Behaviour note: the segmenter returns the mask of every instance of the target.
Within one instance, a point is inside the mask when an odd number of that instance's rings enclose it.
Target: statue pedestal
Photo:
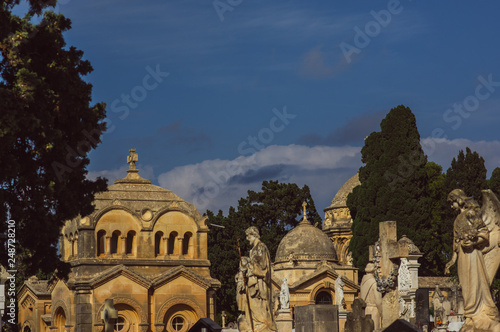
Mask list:
[[[293,324],[293,320],[292,318],[290,309],[280,309],[278,312],[278,316],[276,317],[276,321],[278,332],[291,332],[292,330]]]
[[[344,332],[348,312],[343,309],[341,311],[339,310],[338,318],[339,322],[339,332]]]

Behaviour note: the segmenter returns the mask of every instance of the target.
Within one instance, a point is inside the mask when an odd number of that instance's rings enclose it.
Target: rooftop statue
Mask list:
[[[449,268],[458,261],[458,274],[464,300],[464,314],[466,321],[460,332],[479,331],[500,331],[500,314],[493,301],[490,290],[491,283],[500,263],[499,244],[500,203],[495,195],[489,190],[483,190],[483,204],[482,208],[472,197],[467,197],[462,189],[454,189],[448,196],[448,200],[459,213],[454,222],[454,232],[453,255],[451,260],[446,266],[445,273],[449,273]]]

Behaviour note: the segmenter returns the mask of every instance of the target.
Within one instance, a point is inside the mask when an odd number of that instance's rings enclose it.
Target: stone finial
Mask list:
[[[302,205],[303,207],[303,219],[306,220],[307,220],[307,212],[306,208],[308,204],[307,203],[305,200]]]
[[[127,175],[125,178],[121,179],[115,180],[114,184],[123,183],[146,184],[151,184],[151,180],[143,179],[138,173],[139,171],[136,166],[136,162],[138,161],[138,154],[136,153],[136,149],[129,149],[129,154],[127,157],[127,163],[129,164],[129,168],[127,171]]]
[[[139,161],[138,160],[138,154],[136,153],[136,149],[129,149],[129,154],[127,157],[127,162],[129,165],[129,170],[137,170],[135,162]]]

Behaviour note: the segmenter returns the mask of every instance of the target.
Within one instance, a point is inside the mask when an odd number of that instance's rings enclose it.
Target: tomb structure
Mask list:
[[[201,318],[208,317],[215,320],[215,293],[221,283],[210,276],[210,263],[207,257],[207,232],[206,218],[194,206],[167,189],[152,185],[151,181],[141,177],[135,164],[139,158],[132,148],[127,159],[129,166],[126,177],[115,181],[106,191],[96,195],[92,214],[67,221],[61,232],[60,245],[63,260],[71,265],[71,271],[67,280],[60,280],[55,277],[48,281],[40,281],[35,278],[28,279],[18,293],[20,332],[39,332],[46,331],[85,332],[102,331],[105,327],[101,316],[107,299],[112,299],[118,314],[115,325],[115,331],[187,331]]]

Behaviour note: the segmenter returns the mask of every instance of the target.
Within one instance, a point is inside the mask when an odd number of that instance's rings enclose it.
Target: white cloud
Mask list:
[[[427,155],[429,161],[433,161],[441,165],[445,172],[451,165],[452,159],[457,156],[460,150],[465,150],[468,146],[472,151],[476,151],[485,161],[485,166],[488,172],[488,178],[495,167],[500,167],[500,141],[472,141],[468,139],[455,139],[451,140],[442,138],[433,138],[429,137],[421,140],[424,151]]]
[[[187,201],[195,204],[202,214],[207,209],[217,212],[221,208],[226,214],[229,206],[237,206],[239,198],[246,197],[248,190],[260,191],[262,180],[279,180],[280,182],[295,183],[301,187],[306,184],[310,187],[318,212],[329,205],[332,199],[340,188],[361,166],[360,147],[346,146],[339,147],[290,145],[284,146],[272,145],[250,156],[240,156],[232,160],[215,159],[178,167],[157,176],[159,185],[172,191]],[[500,141],[473,141],[466,139],[434,139],[429,137],[421,139],[422,145],[429,160],[442,165],[445,172],[459,151],[469,147],[484,158],[489,177],[494,168],[500,166]],[[89,178],[103,176],[108,178],[111,185],[115,179],[126,177],[126,165],[118,169],[95,172],[89,172]],[[154,174],[152,166],[139,166],[140,176],[153,180]]]
[[[280,146],[272,145],[250,156],[240,156],[233,160],[207,160],[200,163],[178,167],[168,172],[159,175],[158,179],[160,186],[167,188],[187,200],[195,204],[202,213],[206,209],[227,211],[229,206],[236,206],[239,198],[247,196],[247,190],[259,190],[263,180],[278,180],[282,182],[293,182],[301,186],[308,184],[319,210],[326,207],[342,184],[357,171],[360,165],[360,147],[353,147],[349,146],[339,147],[318,146],[312,147],[297,145]]]

